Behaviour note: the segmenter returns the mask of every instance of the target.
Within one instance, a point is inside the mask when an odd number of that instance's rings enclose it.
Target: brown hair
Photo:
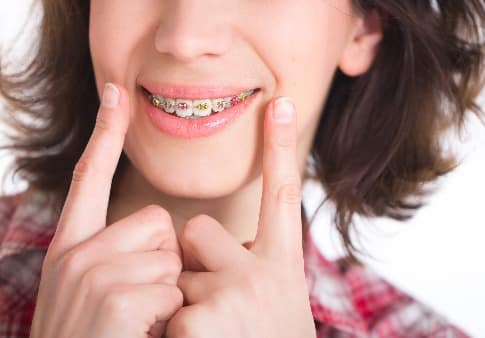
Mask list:
[[[352,0],[356,13],[377,10],[383,20],[384,36],[372,68],[360,77],[349,77],[337,69],[310,154],[313,160],[306,177],[320,181],[327,194],[320,206],[329,201],[335,202],[334,222],[351,259],[358,250],[350,236],[353,215],[386,216],[396,219],[411,218],[412,211],[422,206],[423,201],[410,202],[409,197],[421,197],[425,195],[424,183],[432,181],[455,168],[458,161],[452,156],[445,156],[440,140],[445,131],[451,127],[462,128],[468,110],[480,116],[481,110],[475,101],[483,85],[484,47],[480,23],[485,22],[485,5],[483,0],[452,1],[444,0]],[[74,167],[86,145],[94,125],[99,102],[90,55],[88,37],[89,0],[42,0],[43,12],[38,47],[28,53],[34,55],[25,68],[16,73],[6,74],[0,67],[0,94],[4,97],[9,113],[5,120],[17,133],[9,136],[11,144],[0,148],[11,149],[16,154],[13,170],[14,176],[18,174],[33,188],[52,194],[54,207],[60,211],[67,194]],[[114,177],[113,187],[127,159],[123,152]],[[41,124],[26,123],[20,113],[39,120]]]

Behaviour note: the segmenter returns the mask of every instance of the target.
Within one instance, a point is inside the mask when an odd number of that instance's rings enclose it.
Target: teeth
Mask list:
[[[217,113],[240,103],[244,101],[257,90],[253,89],[235,96],[213,99],[203,99],[197,100],[181,99],[165,98],[158,95],[149,94],[149,97],[152,104],[168,113],[172,114],[174,113],[178,116],[184,118],[192,118],[205,117],[211,115],[211,113]]]
[[[205,100],[197,100],[193,101],[193,111],[194,115],[201,117],[209,116],[211,114],[212,110],[212,104],[211,100],[207,99],[203,99]]]
[[[175,111],[177,116],[182,117],[188,117],[193,115],[192,104],[192,100],[182,99],[176,99],[175,106]]]
[[[224,110],[225,108],[225,104],[224,99],[220,98],[210,101],[212,102],[212,110],[215,112],[220,112]]]
[[[171,114],[175,112],[176,110],[176,100],[169,98],[160,98],[158,95],[158,99],[159,97],[163,103],[163,106],[161,106],[165,111]]]
[[[231,107],[231,103],[232,97],[225,97],[227,98],[223,98],[224,103],[225,105],[224,109],[229,108]]]

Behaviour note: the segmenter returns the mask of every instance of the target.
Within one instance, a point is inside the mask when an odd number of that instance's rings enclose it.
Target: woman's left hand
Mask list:
[[[288,123],[277,123],[272,117],[274,111],[283,112],[284,108],[276,109],[276,102],[289,103],[284,98],[269,103],[264,124],[263,193],[256,239],[250,247],[243,246],[216,220],[204,214],[193,218],[185,225],[181,239],[185,265],[200,266],[194,271],[182,271],[177,284],[184,294],[184,306],[167,323],[166,338],[312,338],[316,336],[305,277],[302,242],[301,199],[301,182],[296,153],[297,143],[296,113],[293,104],[289,104],[291,115]]]

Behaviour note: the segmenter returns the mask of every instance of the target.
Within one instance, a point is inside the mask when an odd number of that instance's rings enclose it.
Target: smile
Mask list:
[[[163,97],[159,95],[152,94],[143,88],[145,94],[148,98],[150,103],[155,107],[166,113],[182,118],[189,119],[196,119],[213,115],[221,112],[226,109],[234,107],[247,100],[247,98],[255,94],[260,89],[258,88],[243,92],[237,95],[226,97],[211,99],[198,99],[194,100]]]

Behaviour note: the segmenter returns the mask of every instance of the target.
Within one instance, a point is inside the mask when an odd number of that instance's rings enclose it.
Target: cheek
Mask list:
[[[157,19],[154,15],[158,10],[148,11],[151,8],[145,4],[146,0],[136,1],[114,0],[92,0],[90,10],[89,38],[90,50],[97,82],[99,89],[101,83],[108,80],[115,81],[129,86],[130,71],[136,71],[131,63],[136,59],[135,54],[141,43],[149,37],[145,35],[147,28],[153,20]]]
[[[307,125],[314,114],[320,112],[339,59],[349,35],[351,20],[343,1],[339,1],[339,8],[330,1],[316,0],[306,0],[311,3],[306,7],[293,0],[281,0],[265,12],[259,12],[253,31],[255,41],[260,55],[271,72],[274,80],[274,95],[288,95],[293,97],[298,108],[301,124]],[[263,17],[271,18],[270,25]]]

